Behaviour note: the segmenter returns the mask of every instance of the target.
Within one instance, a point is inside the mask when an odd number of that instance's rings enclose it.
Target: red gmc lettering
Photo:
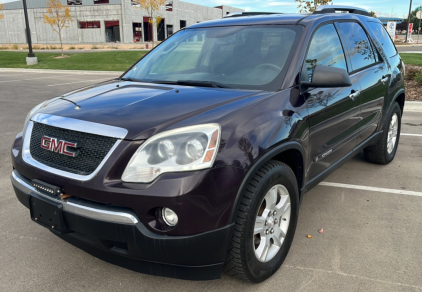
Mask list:
[[[58,143],[56,138],[51,138],[50,148],[49,150],[63,154],[63,145],[64,141],[60,140]]]
[[[68,147],[71,147],[76,148],[77,147],[77,143],[65,142],[64,141],[62,152],[62,154],[74,157],[76,156],[76,152],[72,152],[68,150]]]
[[[69,149],[69,147],[77,148],[77,143],[69,142],[62,140],[58,140],[57,138],[47,137],[49,136],[44,136],[41,141],[41,147],[44,149],[62,154],[73,157],[77,156],[77,152],[74,152]]]

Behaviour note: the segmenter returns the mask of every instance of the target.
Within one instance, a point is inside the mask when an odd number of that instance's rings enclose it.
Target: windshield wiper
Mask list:
[[[149,80],[144,82],[156,83],[157,84],[178,85],[195,86],[204,87],[225,88],[230,88],[230,87],[224,84],[218,82],[212,81],[192,80],[180,80],[176,81],[158,80]]]
[[[140,82],[144,82],[141,80],[128,77],[124,77],[122,78],[121,78],[118,80],[125,81]]]
[[[200,86],[205,87],[224,88],[230,88],[230,87],[222,83],[217,82],[213,81],[192,80],[180,80],[176,82],[178,83],[176,84],[183,85]]]

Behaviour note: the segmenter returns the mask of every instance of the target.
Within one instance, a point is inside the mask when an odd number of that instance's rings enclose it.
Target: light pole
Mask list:
[[[409,10],[408,19],[408,27],[406,31],[406,35],[405,42],[408,42],[409,27],[410,23],[411,11],[412,4],[412,0],[410,0]]]
[[[28,17],[26,0],[23,0],[23,4],[24,12],[26,27],[26,33],[29,50],[28,56],[26,59],[27,65],[33,65],[38,63],[38,62],[37,58],[33,52],[32,47],[31,34],[30,30]]]

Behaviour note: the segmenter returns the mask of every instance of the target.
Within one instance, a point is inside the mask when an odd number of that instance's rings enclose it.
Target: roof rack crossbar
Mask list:
[[[335,13],[338,11],[342,11],[350,13],[362,15],[367,16],[371,16],[369,12],[366,10],[362,8],[352,6],[332,5],[322,5],[324,6],[320,6],[312,13],[315,14],[320,14]]]
[[[234,17],[250,16],[263,15],[280,14],[282,13],[268,12],[233,12],[228,14],[223,18]]]

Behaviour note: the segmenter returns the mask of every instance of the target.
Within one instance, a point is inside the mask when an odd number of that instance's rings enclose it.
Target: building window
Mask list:
[[[167,25],[167,37],[169,37],[173,35],[173,25]]]
[[[101,24],[100,21],[80,21],[79,24],[79,28],[82,29],[101,28]]]
[[[185,26],[186,28],[186,20],[180,20],[180,29],[184,28]]]
[[[70,5],[82,5],[82,0],[67,0],[67,4]]]
[[[119,21],[117,20],[115,21],[105,21],[105,28],[106,38],[106,42],[120,42],[120,32]]]
[[[94,4],[109,4],[109,0],[94,0]]]
[[[173,11],[173,0],[170,0],[166,2],[166,11]]]

